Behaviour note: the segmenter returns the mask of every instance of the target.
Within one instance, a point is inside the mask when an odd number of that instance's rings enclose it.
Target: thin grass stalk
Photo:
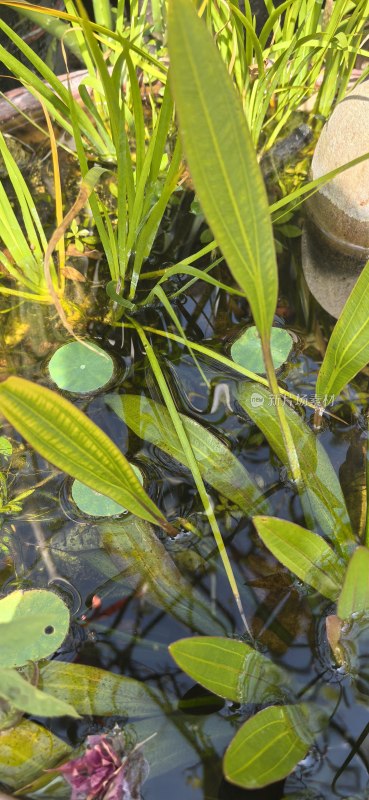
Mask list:
[[[211,502],[206,490],[198,465],[181,419],[178,413],[158,361],[142,327],[137,322],[131,321],[139,336],[160,390],[166,407],[169,413],[188,464],[216,542],[221,559],[241,618],[247,632],[252,639],[252,636],[243,608],[235,577],[214,513]]]
[[[264,363],[270,389],[275,399],[276,409],[283,438],[289,463],[292,479],[297,487],[301,485],[302,476],[294,441],[286,418],[273,362],[270,345],[270,339],[265,337],[261,337],[261,341]]]
[[[180,139],[178,137],[167,175],[161,191],[159,199],[151,210],[147,220],[144,224],[140,232],[136,245],[136,252],[132,272],[129,297],[130,301],[134,298],[142,267],[144,260],[149,254],[166,207],[170,198],[178,184],[179,177],[181,173],[182,151]]]
[[[42,106],[48,129],[50,141],[53,170],[55,201],[55,206],[56,226],[57,228],[63,223],[63,203],[61,181],[57,146],[54,132],[50,117],[44,104],[41,97],[40,102]],[[60,292],[63,296],[65,285],[65,276],[64,272],[65,266],[65,239],[63,235],[58,243],[57,248],[59,259],[58,284]]]

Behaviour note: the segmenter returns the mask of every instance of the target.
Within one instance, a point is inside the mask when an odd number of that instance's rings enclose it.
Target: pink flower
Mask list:
[[[84,755],[68,762],[56,769],[72,787],[71,800],[141,800],[140,786],[148,777],[148,764],[138,747],[134,748],[125,755],[121,732],[114,733],[114,730],[111,735],[97,735],[88,737],[86,751]]]

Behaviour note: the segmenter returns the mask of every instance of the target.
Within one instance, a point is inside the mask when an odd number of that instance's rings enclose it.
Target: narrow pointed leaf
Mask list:
[[[46,388],[17,377],[12,377],[0,384],[0,410],[21,435],[45,458],[60,469],[84,483],[91,488],[109,497],[135,514],[149,521],[156,523],[164,521],[161,513],[146,493],[125,457],[108,437],[83,413],[64,398]]]
[[[99,526],[102,536],[102,543],[104,548],[121,570],[122,576],[129,576],[136,589],[145,587],[149,599],[169,614],[197,632],[208,634],[222,634],[227,630],[228,622],[219,609],[214,613],[206,596],[204,596],[183,577],[169,554],[147,522],[132,517],[121,522],[103,522]]]
[[[304,512],[310,528],[316,524],[344,557],[350,556],[354,538],[344,498],[338,478],[324,449],[317,438],[298,414],[286,404],[284,410],[295,446],[302,475],[302,482],[299,491]],[[237,396],[239,402],[262,431],[270,445],[282,463],[288,467],[288,457],[281,432],[276,409],[271,393],[260,385],[246,383],[239,385]]]
[[[222,441],[196,421],[185,415],[180,414],[202,477],[220,493],[237,505],[247,514],[256,509],[268,514],[268,505],[261,492],[243,466]],[[165,407],[142,396],[134,395],[108,395],[105,400],[111,409],[141,438],[152,443],[184,465],[188,467],[187,459],[170,416]]]
[[[337,613],[340,619],[345,620],[349,619],[354,614],[358,614],[369,613],[369,549],[365,547],[358,547],[355,551],[349,563],[337,607]]]
[[[342,563],[322,537],[305,529],[298,525],[288,521],[272,517],[255,517],[253,521],[260,538],[277,559],[305,583],[311,586],[323,595],[334,601],[336,600],[341,588],[344,575],[344,567]]]
[[[23,712],[34,715],[45,717],[57,717],[66,715],[77,719],[79,715],[72,705],[62,699],[58,699],[44,693],[27,681],[15,670],[2,669],[0,672],[0,697],[4,699],[13,707]]]
[[[305,757],[316,735],[316,720],[311,726],[312,707],[305,703],[293,706],[285,706],[269,707],[259,712],[245,723],[238,732],[227,749],[223,763],[225,777],[230,782],[247,789],[257,789],[284,779],[293,769],[299,761]]]
[[[170,58],[171,80],[185,152],[195,187],[208,222],[235,279],[249,300],[256,325],[261,335],[269,334],[277,300],[277,273],[273,238],[267,196],[241,102],[219,54],[203,21],[198,18],[194,4],[188,0],[170,0],[168,14],[168,39]]]
[[[368,313],[369,297],[369,261],[364,268],[353,289],[344,307],[332,333],[318,376],[316,387],[316,394],[320,399],[322,405],[329,405],[346,385],[369,361],[369,317]]]
[[[286,700],[290,692],[290,677],[279,667],[248,645],[239,641],[217,637],[193,637],[181,640],[170,645],[169,650],[173,658],[183,671],[207,689],[220,696],[239,703],[259,703]]]

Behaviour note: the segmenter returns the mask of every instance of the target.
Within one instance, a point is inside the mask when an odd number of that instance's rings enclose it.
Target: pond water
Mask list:
[[[280,566],[261,542],[245,514],[209,487],[217,518],[230,557],[245,610],[259,650],[287,669],[303,696],[308,687],[313,698],[325,684],[336,709],[329,726],[286,782],[258,791],[245,791],[229,785],[222,777],[222,754],[238,727],[256,709],[221,701],[196,685],[174,665],[167,645],[194,632],[249,639],[244,631],[190,472],[159,448],[138,437],[105,401],[108,395],[143,395],[158,403],[162,400],[138,336],[117,318],[104,321],[107,304],[104,286],[105,275],[90,261],[85,284],[74,284],[82,314],[77,325],[114,359],[114,374],[106,389],[79,395],[65,394],[110,436],[132,463],[140,468],[147,491],[169,520],[183,519],[183,530],[174,540],[157,529],[158,552],[153,551],[144,530],[134,530],[135,548],[129,543],[136,521],[128,514],[107,521],[81,513],[71,497],[72,481],[41,458],[5,422],[1,433],[12,438],[13,459],[0,455],[10,500],[34,488],[18,509],[4,510],[0,538],[0,593],[5,594],[16,588],[52,587],[69,604],[74,624],[56,659],[97,666],[141,681],[147,701],[147,717],[138,718],[128,704],[126,717],[117,719],[133,729],[139,741],[156,732],[154,764],[141,792],[144,800],[174,797],[178,800],[237,800],[243,798],[303,798],[368,797],[368,738],[341,774],[340,770],[369,721],[365,679],[356,691],[349,676],[335,663],[326,639],[324,619],[333,607]],[[268,500],[273,515],[305,524],[301,501],[286,477],[286,471],[235,397],[241,376],[200,354],[197,363],[179,341],[150,332],[150,338],[177,407],[226,442]],[[334,321],[321,311],[305,287],[298,257],[298,240],[283,240],[280,256],[280,297],[275,324],[294,333],[294,350],[279,371],[280,384],[296,394],[313,397],[325,334],[331,330]],[[54,388],[46,367],[52,355],[68,338],[54,309],[24,302],[1,301],[0,368],[3,376],[14,373]],[[353,517],[363,499],[368,376],[364,371],[346,390],[344,401],[334,407],[335,417],[327,417],[318,436],[340,478]],[[232,342],[252,321],[245,301],[199,281],[175,305],[187,338],[228,356]],[[164,222],[148,269],[158,269],[195,251],[205,227],[191,211],[192,197],[183,191]],[[73,745],[113,725],[117,718],[52,723],[49,728]],[[138,314],[142,325],[173,334],[177,333],[159,303]],[[221,264],[213,273],[229,282],[227,270]],[[312,428],[312,411],[301,406],[300,412]],[[360,657],[365,664],[365,636],[360,636]],[[184,582],[177,584],[178,569]],[[181,285],[173,281],[173,292]]]

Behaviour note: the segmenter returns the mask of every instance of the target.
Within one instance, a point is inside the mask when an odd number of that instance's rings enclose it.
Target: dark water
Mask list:
[[[142,740],[149,729],[156,730],[160,754],[141,793],[144,800],[234,800],[243,799],[368,797],[368,752],[366,741],[340,777],[338,772],[369,720],[366,695],[354,692],[350,678],[334,665],[326,639],[323,618],[333,607],[275,562],[258,538],[250,520],[211,490],[217,517],[232,562],[244,607],[260,650],[289,671],[303,693],[308,684],[316,688],[316,697],[325,684],[335,696],[337,707],[328,729],[320,735],[310,753],[285,782],[253,793],[229,786],[222,777],[221,758],[238,725],[257,709],[215,700],[210,704],[205,692],[177,668],[167,649],[170,643],[193,633],[183,616],[171,612],[145,588],[145,575],[133,573],[119,552],[100,549],[104,522],[81,515],[70,497],[71,480],[36,455],[5,422],[2,433],[12,437],[15,453],[7,478],[10,498],[36,486],[36,491],[23,501],[21,513],[4,513],[0,544],[0,585],[3,595],[15,588],[53,586],[69,604],[74,619],[71,632],[56,658],[96,666],[134,678],[158,692],[158,718],[148,725],[127,719]],[[72,398],[116,443],[131,460],[142,468],[148,492],[170,520],[183,517],[202,534],[184,532],[174,541],[156,532],[187,581],[199,591],[226,636],[245,637],[244,631],[189,471],[161,451],[136,437],[104,402],[104,392]],[[202,356],[198,358],[209,385],[204,381],[187,350],[171,339],[149,334],[178,409],[222,436],[267,496],[274,515],[304,524],[300,500],[286,478],[286,473],[261,433],[234,400],[240,376]],[[314,395],[323,338],[333,324],[307,293],[298,265],[296,254],[283,248],[280,258],[280,298],[275,322],[295,333],[295,349],[278,376],[286,387],[297,394]],[[3,315],[0,333],[0,363],[3,374],[14,373],[52,387],[46,366],[51,355],[67,338],[54,311],[23,303]],[[115,374],[109,392],[143,394],[158,401],[162,400],[136,333],[103,320],[105,295],[96,266],[91,264],[87,286],[92,301],[80,326],[115,359]],[[252,322],[245,301],[199,282],[175,305],[187,337],[226,355],[234,336]],[[355,479],[359,493],[364,480],[357,454],[365,438],[365,417],[368,401],[368,376],[362,373],[347,389],[344,400],[334,410],[339,419],[327,418],[318,436],[342,480],[355,463]],[[190,210],[190,198],[181,194],[178,207],[163,227],[150,268],[183,258],[198,246],[199,223]],[[102,731],[101,721],[86,720],[52,725],[53,730],[72,744],[78,744],[91,732]],[[165,331],[176,332],[158,304],[139,314],[140,323]],[[223,266],[213,271],[221,280],[230,280]],[[102,599],[99,609],[93,608],[93,595]],[[306,409],[305,420],[312,426],[312,412]]]

